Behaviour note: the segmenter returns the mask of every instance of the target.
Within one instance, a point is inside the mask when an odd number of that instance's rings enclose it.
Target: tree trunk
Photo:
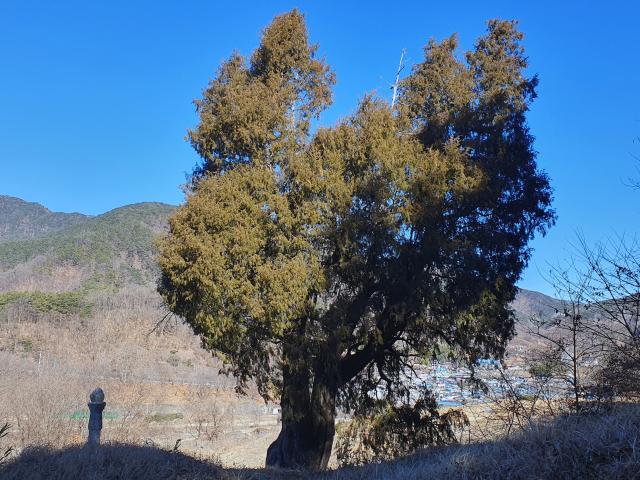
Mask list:
[[[335,429],[335,388],[318,381],[317,377],[310,395],[308,385],[304,391],[292,392],[282,399],[282,428],[278,438],[269,446],[265,465],[284,468],[295,468],[326,469],[331,454]],[[292,401],[292,396],[300,400],[306,395],[307,401],[298,403]],[[295,408],[301,403],[307,404],[305,409]]]

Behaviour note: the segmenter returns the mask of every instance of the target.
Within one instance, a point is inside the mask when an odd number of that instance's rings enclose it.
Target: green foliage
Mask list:
[[[25,292],[10,291],[0,295],[0,308],[4,308],[7,304],[16,303],[22,299],[25,299],[29,297],[29,293]]]
[[[92,307],[87,301],[85,292],[46,293],[38,291],[32,293],[11,291],[0,295],[0,309],[4,308],[8,305],[22,301],[28,304],[31,309],[36,313],[41,314],[56,313],[64,315],[80,313],[81,315],[90,316]]]
[[[71,420],[85,420],[90,418],[90,412],[86,411],[75,411],[77,412],[62,413],[56,414],[56,418],[60,419]],[[102,418],[106,420],[116,420],[121,418],[121,414],[117,412],[102,412]]]
[[[253,378],[263,396],[282,395],[284,440],[272,448],[269,463],[327,465],[326,446],[317,445],[322,452],[284,450],[306,434],[307,446],[333,435],[334,401],[364,417],[379,405],[370,393],[385,383],[389,405],[395,405],[407,392],[400,373],[413,352],[425,352],[434,344],[445,343],[471,360],[502,353],[514,330],[514,316],[508,305],[516,293],[515,284],[531,255],[527,245],[536,232],[544,234],[555,220],[548,177],[537,169],[533,140],[525,119],[538,79],[525,77],[527,63],[516,22],[491,21],[471,52],[458,52],[457,36],[427,44],[424,59],[401,85],[397,109],[374,95],[365,95],[353,113],[312,133],[310,121],[330,105],[335,76],[309,43],[304,18],[296,10],[279,16],[263,30],[259,47],[247,58],[235,53],[223,63],[196,105],[201,121],[188,137],[202,160],[185,190],[186,200],[168,220],[169,232],[157,241],[162,278],[158,288],[170,310],[185,319],[202,338],[203,345],[223,357],[244,386]]]
[[[529,372],[532,376],[540,378],[553,378],[564,371],[564,367],[561,362],[553,359],[547,359],[546,361],[535,363],[529,367]]]
[[[434,360],[441,362],[445,362],[457,356],[455,350],[445,343],[441,342],[437,342],[432,345],[429,345],[425,351],[418,353],[418,359],[424,364],[428,365]]]
[[[125,281],[120,271],[106,267],[101,268],[96,268],[93,272],[90,277],[82,282],[82,288],[85,290],[117,290],[125,285]]]
[[[19,336],[19,340],[22,344],[24,353],[30,353],[33,347],[33,340],[27,337]]]
[[[80,318],[83,319],[89,318],[93,316],[93,305],[91,304],[86,304],[79,313]]]
[[[169,422],[178,419],[182,419],[183,415],[179,413],[171,413],[165,414],[159,413],[155,413],[150,417],[151,421],[159,423],[165,422]]]
[[[171,354],[167,359],[167,363],[172,366],[174,367],[178,367],[180,363],[180,359],[177,355],[173,354]]]
[[[125,263],[120,265],[120,271],[122,272],[121,277],[128,278],[128,282],[133,284],[142,285],[146,284],[145,276],[142,271],[128,264]]]
[[[77,292],[55,293],[45,293],[37,291],[30,295],[30,303],[33,309],[39,313],[47,313],[54,312],[62,314],[66,314],[75,313],[79,311],[81,307],[81,303],[84,298],[84,294]]]
[[[193,172],[201,177],[206,172],[218,173],[245,164],[254,166],[255,162],[276,167],[282,158],[298,151],[310,134],[311,124],[332,102],[332,88],[337,78],[323,58],[317,58],[318,45],[309,45],[304,16],[295,11],[281,15],[261,32],[261,44],[248,58],[235,53],[222,62],[201,99],[194,101],[198,113],[203,121],[193,130],[188,130],[188,139],[204,162]]]
[[[85,221],[90,217],[77,213],[69,213],[52,212],[39,204],[25,201],[18,198],[0,195],[0,243],[20,240],[43,236],[51,232]]]
[[[50,260],[45,262],[41,265],[37,265],[33,267],[33,271],[45,275],[52,275],[54,266],[54,265]]]

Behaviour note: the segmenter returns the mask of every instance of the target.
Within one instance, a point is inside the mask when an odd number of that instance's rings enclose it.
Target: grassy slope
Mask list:
[[[78,213],[72,213],[52,212],[40,204],[32,202],[27,202],[21,199],[0,194],[0,243],[40,237],[47,234],[87,220],[89,216]]]

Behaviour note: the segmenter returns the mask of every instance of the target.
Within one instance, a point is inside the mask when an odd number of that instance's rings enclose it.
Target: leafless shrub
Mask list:
[[[103,442],[131,442],[151,441],[168,448],[181,439],[180,448],[191,448],[194,444],[203,452],[213,448],[222,435],[237,428],[248,429],[259,420],[259,408],[238,415],[239,398],[229,392],[235,384],[233,379],[219,374],[220,363],[200,347],[200,341],[185,324],[177,322],[171,332],[156,333],[153,328],[163,311],[156,293],[144,287],[130,286],[116,292],[92,292],[87,299],[93,306],[91,317],[67,316],[61,321],[52,317],[34,315],[26,306],[9,304],[0,313],[0,421],[12,424],[5,440],[20,451],[32,445],[47,445],[55,449],[86,442],[87,433],[88,395],[98,385],[105,391],[107,405],[102,434]],[[167,361],[173,355],[179,360],[172,364]]]
[[[557,297],[561,299],[560,304],[551,309],[555,313],[534,315],[529,320],[529,333],[543,343],[529,355],[532,371],[547,372],[543,375],[563,381],[573,398],[573,408],[582,408],[581,397],[590,400],[609,400],[615,397],[635,398],[640,396],[640,245],[636,237],[622,236],[597,243],[594,247],[589,247],[583,237],[579,236],[579,244],[574,255],[566,265],[554,267],[549,272],[548,280],[555,289]]]
[[[7,446],[9,447],[4,447],[0,448],[0,462],[4,461],[11,453],[13,451],[13,447],[11,446]],[[10,424],[6,423],[1,427],[0,428],[0,440],[8,435],[8,431],[10,428]]]
[[[210,441],[216,439],[221,434],[223,430],[231,428],[233,420],[233,415],[225,413],[231,413],[229,408],[232,401],[230,398],[223,399],[219,388],[214,388],[203,386],[196,386],[189,389],[188,408],[186,411],[185,418],[193,433],[197,447],[199,441]]]
[[[27,378],[14,378],[6,373],[3,377],[3,384],[10,387],[3,396],[3,415],[13,425],[9,437],[15,445],[22,447],[31,444],[51,445],[57,447],[63,446],[70,437],[83,433],[81,421],[73,419],[72,412],[81,410],[83,399],[85,404],[82,410],[86,410],[86,395],[77,395],[81,381],[71,378],[66,382],[62,383],[47,375],[41,376],[34,375]]]

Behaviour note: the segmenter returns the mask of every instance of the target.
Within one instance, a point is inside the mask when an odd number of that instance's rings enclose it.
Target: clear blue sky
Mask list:
[[[615,233],[636,234],[640,221],[639,192],[622,185],[627,176],[640,178],[632,154],[640,157],[640,115],[640,2],[546,1],[393,2],[389,1],[244,2],[216,1],[26,1],[0,2],[0,193],[38,202],[55,211],[99,214],[119,206],[149,200],[178,205],[183,198],[179,186],[198,159],[184,140],[186,129],[198,123],[191,100],[199,95],[221,60],[235,49],[247,54],[258,45],[258,31],[276,15],[296,6],[306,14],[311,40],[319,43],[338,76],[335,106],[322,118],[326,124],[355,107],[358,96],[386,85],[380,78],[393,79],[402,48],[406,48],[412,62],[421,60],[421,49],[432,35],[439,40],[458,31],[464,48],[471,48],[474,39],[483,34],[487,18],[519,19],[532,74],[540,75],[539,95],[529,116],[540,165],[551,177],[559,220],[546,238],[535,239],[533,260],[519,285],[526,288],[553,293],[538,272],[567,257],[576,238],[575,230],[582,230],[589,243]]]

